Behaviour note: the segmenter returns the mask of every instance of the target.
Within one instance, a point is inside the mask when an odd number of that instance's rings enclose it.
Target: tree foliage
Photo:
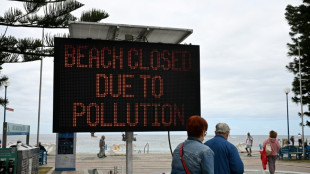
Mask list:
[[[285,16],[288,23],[291,31],[288,33],[291,37],[292,43],[288,43],[287,45],[289,49],[288,55],[292,60],[286,67],[289,71],[295,75],[292,84],[292,90],[294,93],[294,97],[292,97],[292,101],[296,103],[300,103],[300,96],[301,96],[300,92],[299,69],[299,50],[300,50],[300,55],[302,87],[302,101],[306,108],[304,111],[304,116],[310,117],[310,112],[309,114],[310,108],[310,0],[303,0],[303,3],[298,6],[287,5],[286,10]],[[306,124],[308,126],[310,126],[310,123],[307,119]],[[297,49],[299,44],[300,49]]]
[[[51,29],[68,28],[69,21],[78,21],[97,22],[109,16],[105,11],[101,10],[93,9],[87,12],[83,12],[80,18],[78,18],[71,14],[75,10],[85,5],[75,0],[15,0],[23,3],[24,10],[16,8],[9,8],[2,16],[0,13],[0,26],[3,26],[5,29],[4,33],[0,33],[0,70],[2,69],[1,64],[6,63],[26,62],[40,60],[46,57],[54,57],[54,43],[53,38],[55,37],[48,34],[44,35],[43,39],[25,38],[17,38],[12,35],[7,35],[7,30],[11,27],[20,27],[21,33],[23,28],[34,28]],[[4,81],[8,80],[8,77],[4,76],[0,76],[0,85],[1,87]],[[0,97],[0,105],[4,105],[4,100]],[[56,36],[68,36],[64,34],[59,34]]]

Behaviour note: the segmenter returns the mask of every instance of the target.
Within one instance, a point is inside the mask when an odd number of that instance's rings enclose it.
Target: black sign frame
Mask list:
[[[189,45],[119,41],[65,38],[55,38],[54,75],[53,132],[95,132],[150,131],[185,131],[186,121],[191,115],[200,115],[201,111],[200,102],[200,63],[199,46],[195,45]]]

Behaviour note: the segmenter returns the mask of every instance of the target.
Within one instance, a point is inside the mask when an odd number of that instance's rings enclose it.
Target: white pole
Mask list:
[[[39,92],[39,97],[38,112],[38,120],[37,135],[37,147],[39,143],[40,124],[40,114],[41,100],[41,96],[42,80],[42,75],[43,63],[43,59],[41,56],[40,71],[40,77]],[[44,48],[44,29],[43,27],[42,36],[42,40],[43,46]]]

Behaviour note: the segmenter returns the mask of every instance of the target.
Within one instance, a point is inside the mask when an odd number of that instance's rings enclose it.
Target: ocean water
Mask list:
[[[149,149],[149,153],[170,153],[169,143],[168,138],[168,134],[160,133],[162,134],[148,134],[144,133],[134,132],[135,138],[136,136],[136,141],[133,142],[134,150],[137,153],[144,153],[144,150],[147,151],[147,144]],[[98,153],[99,149],[99,141],[103,133],[95,133],[96,137],[91,137],[90,133],[77,133],[77,153],[88,153],[93,154]],[[113,147],[113,145],[125,147],[125,143],[122,139],[122,133],[105,133],[106,141],[107,146],[108,144],[108,150]],[[56,144],[56,134],[41,134],[39,137],[39,141],[43,144]],[[177,145],[187,139],[187,135],[175,135],[171,134],[170,137],[171,147],[173,151]],[[254,140],[252,150],[259,150],[259,144],[262,144],[265,139],[268,138],[268,135],[252,135]],[[246,135],[230,135],[228,141],[235,145],[241,143],[245,143]],[[16,144],[17,140],[21,140],[24,144],[26,141],[26,136],[14,135],[7,137],[7,142],[11,144]],[[30,134],[30,145],[35,145],[37,140],[36,134]],[[215,135],[207,135],[204,141],[211,139]],[[285,137],[287,140],[287,135],[279,135],[277,138],[281,140]],[[310,136],[305,134],[305,142],[306,140],[310,141]],[[295,139],[295,145],[299,144],[298,143],[296,137]]]

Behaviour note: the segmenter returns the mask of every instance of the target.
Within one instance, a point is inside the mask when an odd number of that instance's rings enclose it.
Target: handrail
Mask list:
[[[149,143],[145,143],[147,144],[144,146],[144,152],[145,154],[145,149],[147,146],[147,153],[149,153]]]

